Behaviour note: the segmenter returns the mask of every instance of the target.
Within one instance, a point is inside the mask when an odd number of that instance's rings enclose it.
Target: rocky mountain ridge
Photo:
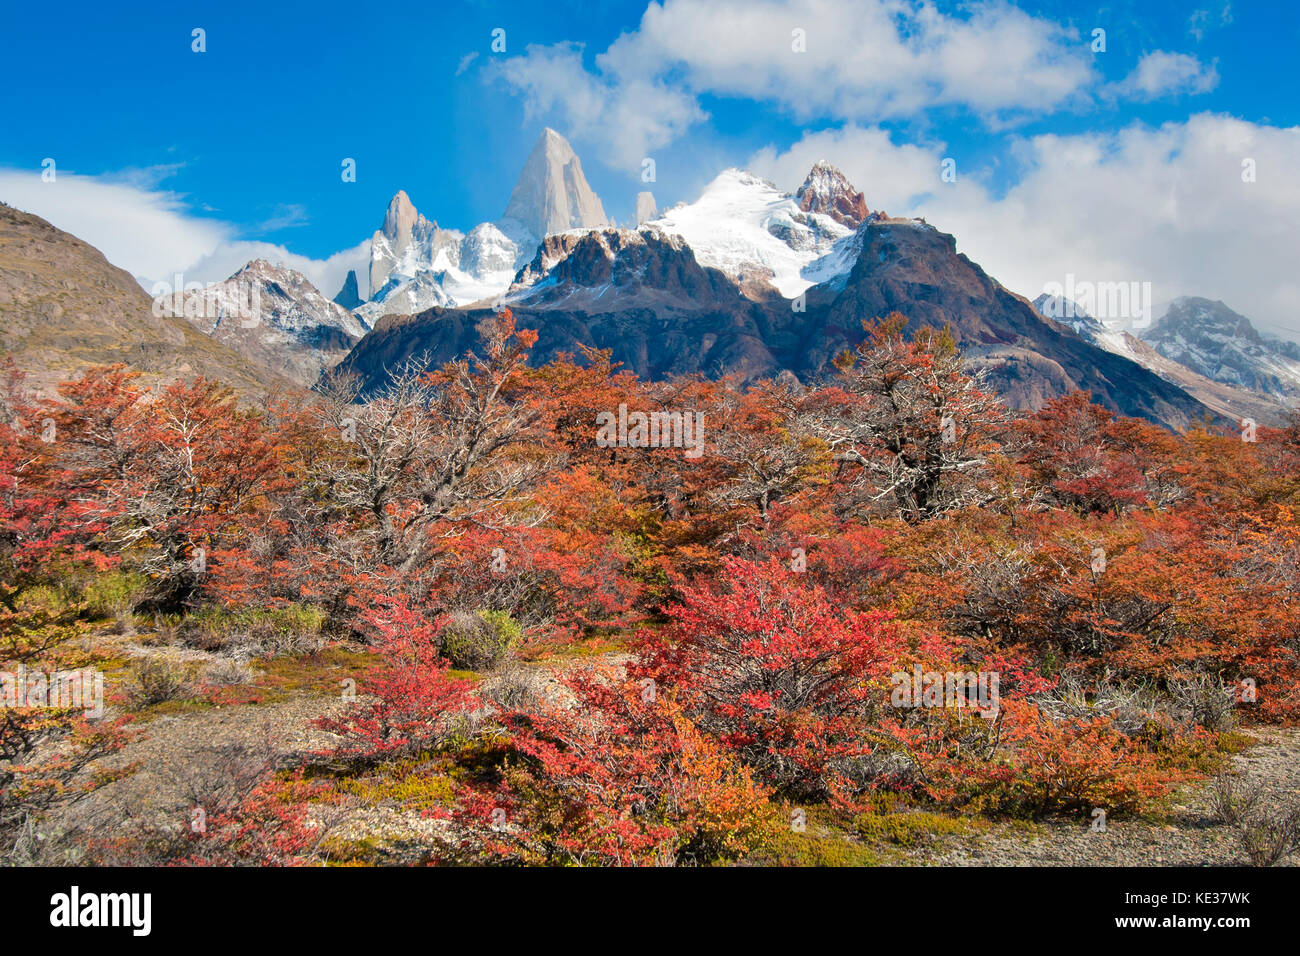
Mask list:
[[[110,264],[99,250],[39,217],[0,203],[0,356],[12,356],[17,366],[27,374],[27,386],[37,395],[50,395],[59,381],[76,376],[90,366],[123,362],[143,371],[145,382],[157,384],[200,375],[230,385],[244,400],[252,401],[272,390],[292,388],[289,381],[255,365],[224,344],[202,333],[184,318],[156,314],[150,297],[129,273]]]
[[[1182,428],[1213,414],[1187,392],[1130,360],[1105,351],[1037,313],[1028,301],[1005,290],[957,250],[954,238],[920,222],[868,219],[852,232],[823,216],[839,269],[824,268],[825,281],[805,286],[793,300],[770,282],[745,282],[749,262],[731,273],[710,264],[681,231],[664,229],[662,219],[637,230],[607,230],[550,237],[503,298],[521,325],[540,332],[533,358],[539,362],[582,345],[611,350],[615,359],[645,379],[688,374],[731,375],[747,380],[790,374],[809,382],[833,376],[833,356],[863,340],[862,321],[898,310],[909,318],[909,328],[948,326],[970,362],[1013,407],[1032,408],[1073,389],[1089,389],[1097,400],[1119,412]],[[390,370],[408,356],[428,352],[439,362],[480,346],[478,326],[493,310],[433,308],[415,316],[385,316],[339,367],[359,375],[368,390],[381,388]]]
[[[203,288],[161,296],[154,301],[154,312],[186,319],[204,333],[262,367],[300,385],[311,386],[323,372],[338,363],[370,328],[354,313],[324,296],[306,277],[292,269],[261,259],[252,261],[228,279]]]

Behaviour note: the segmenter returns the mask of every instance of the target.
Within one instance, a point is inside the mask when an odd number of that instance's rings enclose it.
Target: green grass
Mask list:
[[[810,825],[805,832],[783,830],[767,845],[750,855],[746,862],[759,865],[790,867],[870,867],[886,865],[888,861],[878,852],[836,831],[828,833],[816,832],[817,828]]]
[[[987,827],[986,821],[917,810],[901,812],[869,812],[856,815],[851,822],[852,828],[857,835],[869,844],[890,844],[905,847],[927,845],[942,837],[965,835]]]
[[[313,654],[256,659],[250,663],[259,678],[253,682],[256,686],[284,694],[297,693],[310,693],[333,697],[342,693],[342,680],[349,678],[356,681],[358,694],[365,694],[364,678],[382,665],[381,659],[375,654],[338,645],[330,645]]]
[[[387,805],[399,807],[405,810],[424,811],[452,806],[456,790],[455,779],[446,772],[446,762],[436,758],[422,757],[398,761],[384,766],[381,770],[358,777],[342,778],[336,784],[337,791],[356,797],[366,806]]]

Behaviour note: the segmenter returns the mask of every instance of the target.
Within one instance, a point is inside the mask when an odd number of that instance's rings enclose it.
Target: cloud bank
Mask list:
[[[1300,127],[1276,128],[1203,112],[1183,122],[1151,127],[1136,122],[1113,134],[1046,135],[1017,139],[1011,146],[1024,171],[1014,185],[999,196],[958,162],[956,183],[942,182],[939,171],[947,152],[943,143],[896,145],[883,129],[855,126],[809,134],[785,150],[765,149],[751,157],[749,167],[786,189],[795,190],[815,160],[826,159],[838,165],[865,194],[869,207],[898,215],[920,216],[957,239],[958,248],[1011,290],[1033,299],[1048,281],[1064,282],[1067,274],[1094,281],[1150,281],[1157,308],[1182,294],[1222,300],[1269,332],[1300,340],[1300,279],[1294,267],[1295,250],[1300,247],[1300,181],[1290,173],[1300,149]]]
[[[192,214],[183,197],[158,187],[165,174],[132,170],[104,176],[87,176],[56,170],[54,182],[43,182],[39,171],[0,169],[0,200],[41,217],[101,250],[109,262],[131,273],[147,288],[159,281],[171,282],[176,273],[183,273],[185,281],[212,282],[224,280],[253,258],[264,258],[302,272],[327,297],[338,293],[349,269],[356,269],[363,292],[368,276],[369,240],[321,260],[293,253],[281,245],[240,238],[237,227],[229,223]],[[299,207],[282,207],[265,226],[281,227],[303,223],[306,212]]]

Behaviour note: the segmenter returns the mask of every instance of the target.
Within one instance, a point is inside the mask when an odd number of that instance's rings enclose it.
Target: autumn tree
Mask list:
[[[424,361],[414,360],[395,372],[384,391],[362,404],[353,404],[345,393],[327,406],[322,426],[339,437],[335,456],[318,461],[310,478],[313,493],[327,500],[351,525],[350,533],[367,541],[373,567],[388,567],[405,576],[413,573],[430,557],[430,528],[449,519],[491,524],[502,521],[503,510],[525,502],[525,492],[550,464],[550,456],[541,440],[540,412],[511,391],[521,380],[528,350],[536,339],[536,332],[516,329],[509,311],[486,322],[484,354],[453,362],[431,372]]]
[[[60,399],[44,402],[35,412],[47,440],[32,472],[49,496],[67,535],[95,539],[100,550],[129,558],[129,564],[152,579],[151,599],[158,607],[177,608],[191,601],[201,585],[209,550],[240,534],[239,517],[263,495],[277,476],[278,460],[255,412],[238,410],[231,390],[201,379],[175,383],[154,394],[137,386],[138,374],[120,365],[89,369],[81,378],[60,386]]]
[[[807,493],[825,484],[830,468],[830,453],[824,441],[816,435],[816,422],[803,403],[802,388],[788,382],[763,382],[744,390],[723,386],[705,413],[710,423],[708,453],[718,458],[726,469],[708,497],[716,505],[741,505],[767,524],[773,506]]]
[[[110,568],[114,559],[86,550],[83,542],[67,534],[59,519],[61,501],[47,491],[38,471],[46,438],[54,437],[43,427],[35,435],[23,427],[30,409],[18,374],[9,374],[0,387],[0,681],[0,857],[12,863],[43,862],[39,832],[53,818],[123,772],[100,770],[100,760],[120,750],[125,742],[120,722],[94,715],[95,680],[76,644],[86,634],[82,604],[72,597],[63,600],[58,589],[75,571]]]
[[[875,323],[863,323],[869,335],[854,353],[845,353],[835,362],[842,373],[838,386],[819,390],[808,402],[820,417],[818,432],[834,454],[843,484],[853,501],[868,509],[883,508],[911,522],[988,500],[989,492],[980,481],[998,447],[993,439],[1006,420],[1003,404],[963,370],[963,360],[949,332],[922,328],[910,340],[904,336],[905,316],[894,313]]]
[[[1049,401],[1042,409],[1018,423],[1017,430],[1025,439],[1019,455],[1053,503],[1086,513],[1117,514],[1146,503],[1165,507],[1183,496],[1174,438],[1160,428],[1136,419],[1118,418],[1110,411],[1091,402],[1088,393],[1075,391]]]

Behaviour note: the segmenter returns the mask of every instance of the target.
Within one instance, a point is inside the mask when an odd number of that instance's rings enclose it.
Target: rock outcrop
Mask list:
[[[586,229],[604,227],[608,221],[600,200],[588,185],[579,159],[565,138],[549,127],[544,129],[527,160],[512,192],[503,217],[518,222],[537,238],[572,229]]]
[[[346,309],[351,310],[356,308],[362,304],[364,300],[360,297],[357,277],[354,270],[349,270],[342,287],[332,301]]]
[[[648,191],[642,191],[637,194],[635,211],[636,223],[639,226],[658,217],[658,209],[653,194]]]
[[[869,213],[864,194],[856,190],[839,169],[824,161],[818,161],[812,168],[808,176],[794,196],[803,211],[827,215],[849,228],[855,228],[868,218]]]

